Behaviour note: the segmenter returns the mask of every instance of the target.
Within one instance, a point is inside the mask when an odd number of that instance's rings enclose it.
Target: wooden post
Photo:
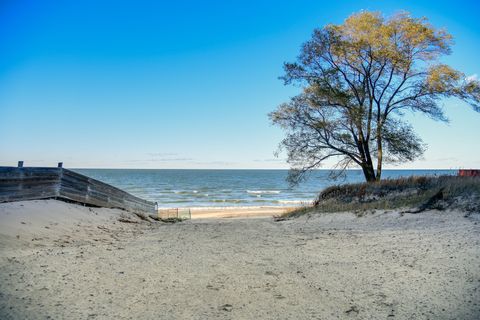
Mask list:
[[[24,161],[18,161],[18,167],[21,168],[23,167]]]
[[[63,162],[58,162],[58,168],[62,168],[63,166]]]

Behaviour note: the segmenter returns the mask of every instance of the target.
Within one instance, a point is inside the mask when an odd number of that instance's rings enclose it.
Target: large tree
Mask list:
[[[303,88],[303,92],[277,108],[270,116],[273,123],[279,125],[287,131],[287,135],[280,145],[287,150],[288,161],[292,167],[290,178],[293,183],[300,181],[306,172],[321,165],[329,158],[336,158],[337,168],[344,170],[353,166],[360,166],[367,181],[380,180],[384,161],[389,163],[411,161],[420,156],[425,149],[423,142],[403,118],[405,111],[419,112],[435,120],[447,121],[442,108],[442,98],[456,97],[472,105],[475,110],[480,111],[480,83],[477,79],[466,78],[464,74],[438,60],[451,52],[452,36],[444,30],[435,28],[429,24],[426,18],[415,18],[407,13],[399,13],[387,19],[377,12],[363,11],[351,16],[341,25],[329,25],[315,30],[311,39],[302,46],[300,55],[295,63],[284,63],[285,74],[282,78],[286,84],[298,84]]]

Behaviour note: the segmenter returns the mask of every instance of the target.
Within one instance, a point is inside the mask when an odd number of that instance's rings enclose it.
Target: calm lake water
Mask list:
[[[348,171],[345,179],[334,181],[329,180],[329,170],[319,170],[312,172],[308,180],[295,187],[291,188],[285,180],[289,170],[175,170],[153,169],[73,169],[74,171],[115,186],[135,195],[145,199],[158,202],[159,207],[169,208],[180,207],[213,207],[236,206],[290,206],[313,201],[323,188],[336,184],[362,182],[364,178],[360,170],[352,170]],[[385,170],[382,178],[392,178],[416,175],[433,175],[456,174],[455,170]]]

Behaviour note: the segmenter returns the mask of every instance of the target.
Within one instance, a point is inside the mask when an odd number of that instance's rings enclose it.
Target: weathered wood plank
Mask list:
[[[14,192],[6,193],[0,193],[0,202],[18,201],[25,200],[43,199],[48,198],[53,198],[57,196],[57,191],[55,187],[51,187],[34,188],[19,190]]]
[[[61,198],[86,204],[102,207],[119,208],[137,212],[155,212],[157,204],[134,196],[118,188],[61,167],[53,168],[9,167],[0,167],[0,202],[27,200],[51,198]]]

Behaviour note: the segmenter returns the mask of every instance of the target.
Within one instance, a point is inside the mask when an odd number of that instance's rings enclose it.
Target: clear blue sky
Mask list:
[[[282,62],[295,60],[301,44],[309,38],[313,29],[329,23],[340,23],[349,15],[362,9],[382,11],[388,15],[400,10],[410,11],[416,16],[427,16],[435,26],[447,28],[455,37],[454,53],[444,61],[469,75],[480,74],[480,2],[475,1],[162,1],[47,1],[0,0],[0,165],[15,165],[17,160],[25,160],[27,165],[55,165],[57,161],[64,161],[67,167],[162,168],[285,168],[284,162],[274,158],[273,153],[284,134],[270,124],[266,114],[298,92],[298,88],[284,86],[278,78],[282,73]],[[409,117],[429,148],[423,159],[399,168],[441,168],[480,167],[480,115],[457,101],[446,101],[446,111],[451,120],[449,125],[434,122],[418,115]]]

